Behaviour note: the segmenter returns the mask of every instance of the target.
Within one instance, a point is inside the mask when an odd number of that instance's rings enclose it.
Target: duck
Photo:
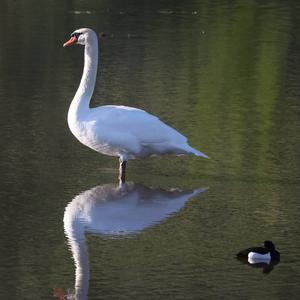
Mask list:
[[[280,254],[275,248],[275,246],[273,242],[269,240],[265,240],[267,241],[264,241],[264,247],[252,247],[242,250],[236,254],[237,258],[241,260],[247,260],[249,264],[264,263],[279,262],[280,258]]]
[[[173,128],[162,121],[157,117],[141,109],[122,105],[106,105],[90,108],[90,103],[95,86],[98,66],[98,38],[96,32],[89,28],[82,28],[74,31],[71,35],[70,39],[63,44],[63,48],[78,44],[84,46],[84,65],[83,72],[79,86],[71,103],[68,112],[68,125],[71,132],[82,144],[102,154],[119,158],[119,179],[125,183],[125,178],[126,164],[128,160],[143,158],[150,156],[158,156],[166,154],[185,155],[193,155],[205,158],[209,158],[206,154],[190,146],[186,137]]]

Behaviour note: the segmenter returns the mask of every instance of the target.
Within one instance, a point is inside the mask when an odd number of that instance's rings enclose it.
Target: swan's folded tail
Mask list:
[[[198,188],[193,191],[193,196],[197,195],[203,192],[204,192],[210,188],[208,187],[204,187],[202,188]]]
[[[192,152],[197,156],[204,157],[204,158],[208,158],[210,157],[205,154],[199,151],[194,149],[195,151],[196,152]]]
[[[195,155],[200,157],[209,158],[209,156],[208,156],[202,152],[199,151],[195,149],[188,145],[186,148],[187,152]]]

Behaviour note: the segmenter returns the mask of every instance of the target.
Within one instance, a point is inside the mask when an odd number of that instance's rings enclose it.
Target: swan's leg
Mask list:
[[[120,182],[124,183],[125,181],[125,177],[126,165],[126,161],[123,161],[122,159],[118,160],[120,161],[119,170],[119,178]]]

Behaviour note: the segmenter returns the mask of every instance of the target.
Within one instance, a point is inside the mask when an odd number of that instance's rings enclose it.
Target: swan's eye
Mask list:
[[[72,33],[71,36],[71,37],[75,37],[77,41],[79,37],[82,33],[74,32],[76,33]]]

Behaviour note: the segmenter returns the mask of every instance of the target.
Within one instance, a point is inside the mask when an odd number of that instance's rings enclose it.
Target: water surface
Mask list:
[[[181,206],[146,226],[133,235],[113,238],[93,230],[85,235],[89,269],[87,299],[295,299],[299,294],[300,265],[297,259],[300,250],[299,231],[300,126],[299,85],[300,74],[299,5],[297,1],[270,1],[260,4],[252,0],[231,2],[225,1],[151,1],[78,1],[70,2],[29,0],[25,1],[4,1],[0,14],[2,37],[0,48],[0,130],[1,134],[0,233],[0,299],[50,299],[54,292],[74,294],[76,278],[73,255],[63,222],[66,208],[76,197],[96,187],[117,184],[117,159],[97,154],[78,143],[68,129],[66,118],[69,104],[78,87],[83,65],[83,49],[79,46],[63,50],[62,44],[74,29],[87,26],[108,35],[100,41],[100,66],[92,106],[107,104],[121,104],[139,107],[153,113],[188,137],[191,145],[209,155],[211,160],[172,156],[128,162],[128,180],[151,190],[167,191],[174,190],[190,191],[200,187],[209,187],[205,192],[188,198]],[[272,239],[282,255],[281,262],[268,274],[234,260],[234,254],[242,248],[259,244],[266,239]],[[150,213],[141,212],[137,215],[146,220]],[[151,207],[149,199],[144,201]]]

